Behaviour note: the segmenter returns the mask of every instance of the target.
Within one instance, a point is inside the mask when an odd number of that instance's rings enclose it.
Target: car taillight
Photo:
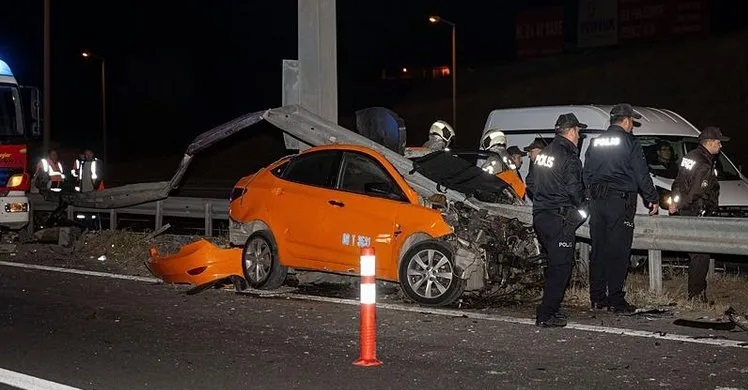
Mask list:
[[[236,187],[232,189],[230,196],[230,202],[232,202],[236,199],[240,197],[246,192],[246,188],[244,187]]]
[[[10,177],[7,182],[6,186],[9,187],[19,187],[24,181],[24,175],[22,174],[15,174]]]

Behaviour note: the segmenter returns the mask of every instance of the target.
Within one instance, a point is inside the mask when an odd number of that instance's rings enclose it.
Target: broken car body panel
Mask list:
[[[156,248],[151,248],[149,260],[146,264],[152,274],[167,283],[190,284],[198,287],[235,276],[242,277],[241,258],[242,250],[237,248],[223,249],[204,239],[202,239],[183,246],[176,254],[164,256],[160,255]]]

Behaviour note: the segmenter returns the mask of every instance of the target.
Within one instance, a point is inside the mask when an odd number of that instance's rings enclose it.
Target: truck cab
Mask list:
[[[634,128],[633,132],[643,147],[653,181],[660,195],[660,208],[667,210],[667,202],[674,179],[683,156],[698,146],[698,137],[700,133],[691,123],[678,114],[670,110],[637,106],[633,109],[643,117],[638,121],[642,125]],[[587,124],[588,128],[582,131],[579,143],[580,157],[583,163],[586,151],[592,140],[609,127],[609,113],[612,106],[604,105],[562,105],[558,106],[528,107],[493,110],[489,115],[484,130],[484,134],[491,129],[502,129],[507,138],[507,146],[516,145],[521,149],[538,139],[547,144],[551,142],[555,136],[554,125],[559,115],[566,113],[574,113],[581,122]],[[716,168],[720,186],[719,215],[729,217],[748,217],[748,180],[724,153],[720,152],[716,159]],[[637,214],[648,214],[641,195],[637,210]],[[520,174],[526,177],[530,163],[521,165]]]
[[[39,136],[39,96],[38,89],[34,87],[23,87],[18,84],[9,65],[0,58],[0,228],[9,229],[19,229],[27,225],[29,221],[29,203],[28,194],[31,184],[31,176],[29,172],[28,149],[28,141]]]

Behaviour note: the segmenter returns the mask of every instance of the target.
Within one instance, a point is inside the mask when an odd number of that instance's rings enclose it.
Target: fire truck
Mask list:
[[[28,195],[31,187],[31,175],[29,171],[28,145],[31,140],[38,139],[40,135],[39,100],[40,93],[36,87],[20,86],[16,80],[10,66],[0,58],[0,229],[18,230],[22,228],[28,224],[30,207]]]

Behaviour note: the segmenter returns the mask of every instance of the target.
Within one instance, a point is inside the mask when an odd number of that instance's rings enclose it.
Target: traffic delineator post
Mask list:
[[[361,248],[360,267],[360,274],[361,278],[360,283],[360,357],[352,364],[360,366],[377,366],[383,363],[376,358],[376,284],[375,269],[376,265],[374,248],[370,247]]]

